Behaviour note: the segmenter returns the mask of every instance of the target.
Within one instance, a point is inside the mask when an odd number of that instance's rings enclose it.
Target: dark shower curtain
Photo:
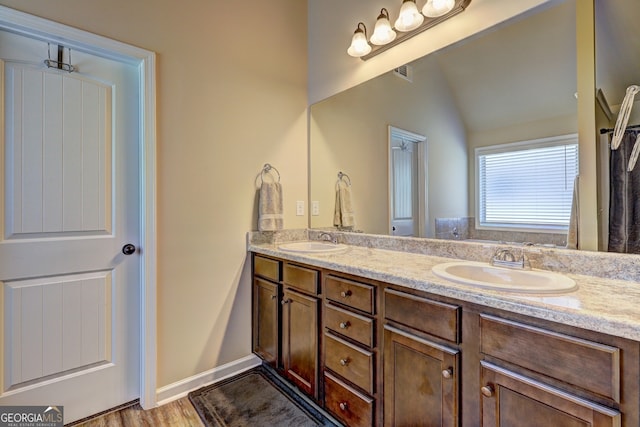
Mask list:
[[[627,168],[633,147],[640,131],[634,130],[626,130],[618,150],[611,150],[610,163],[610,191],[609,220],[609,237],[608,252],[632,253],[636,254],[640,253],[640,158],[632,172],[627,172]]]

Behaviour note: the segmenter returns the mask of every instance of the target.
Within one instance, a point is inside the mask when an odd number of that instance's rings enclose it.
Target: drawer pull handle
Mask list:
[[[282,306],[283,305],[290,303],[291,300],[287,299],[283,299],[281,302]]]
[[[343,291],[339,294],[344,298],[347,298],[351,296],[352,294],[351,290],[345,290],[347,291]]]
[[[339,362],[341,366],[346,366],[348,365],[350,361],[349,358],[343,358],[345,359],[340,359],[340,361]]]
[[[346,322],[340,322],[339,327],[342,329],[346,329],[350,327],[351,325],[349,321],[344,321]]]
[[[346,402],[340,402],[339,405],[340,410],[345,411],[349,410],[348,409],[348,403]]]
[[[481,392],[484,396],[489,398],[492,397],[493,397],[494,393],[493,387],[489,385],[488,385],[481,387]]]
[[[271,295],[271,299],[273,300],[277,298],[277,296],[275,295]]]
[[[449,379],[453,377],[453,369],[451,368],[449,368],[442,371],[442,375],[445,379]]]

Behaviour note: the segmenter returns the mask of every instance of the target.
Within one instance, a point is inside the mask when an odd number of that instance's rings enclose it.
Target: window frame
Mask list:
[[[568,232],[568,226],[561,226],[525,224],[516,224],[510,225],[509,223],[491,224],[483,223],[480,213],[481,211],[481,191],[480,168],[480,156],[485,155],[496,154],[540,148],[552,147],[577,144],[577,161],[576,176],[579,176],[579,148],[578,133],[528,140],[478,147],[474,148],[475,176],[475,229],[484,230],[544,233],[562,234]]]

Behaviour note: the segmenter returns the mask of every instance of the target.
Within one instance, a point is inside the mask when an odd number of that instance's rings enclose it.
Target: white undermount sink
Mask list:
[[[341,251],[347,248],[347,246],[342,244],[335,244],[330,242],[314,241],[298,241],[294,242],[284,243],[278,246],[278,249],[285,251],[303,253],[328,253]]]
[[[481,288],[508,292],[534,294],[556,294],[570,292],[578,288],[575,281],[570,278],[558,273],[541,270],[522,270],[493,266],[487,263],[468,261],[457,261],[435,265],[431,271],[437,276],[454,282]]]

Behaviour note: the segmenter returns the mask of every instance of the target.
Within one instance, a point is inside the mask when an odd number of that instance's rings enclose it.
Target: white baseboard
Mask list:
[[[187,396],[189,392],[196,390],[204,386],[210,385],[255,367],[261,365],[261,359],[252,353],[251,355],[236,360],[204,372],[157,389],[157,405],[159,406],[181,398]]]

